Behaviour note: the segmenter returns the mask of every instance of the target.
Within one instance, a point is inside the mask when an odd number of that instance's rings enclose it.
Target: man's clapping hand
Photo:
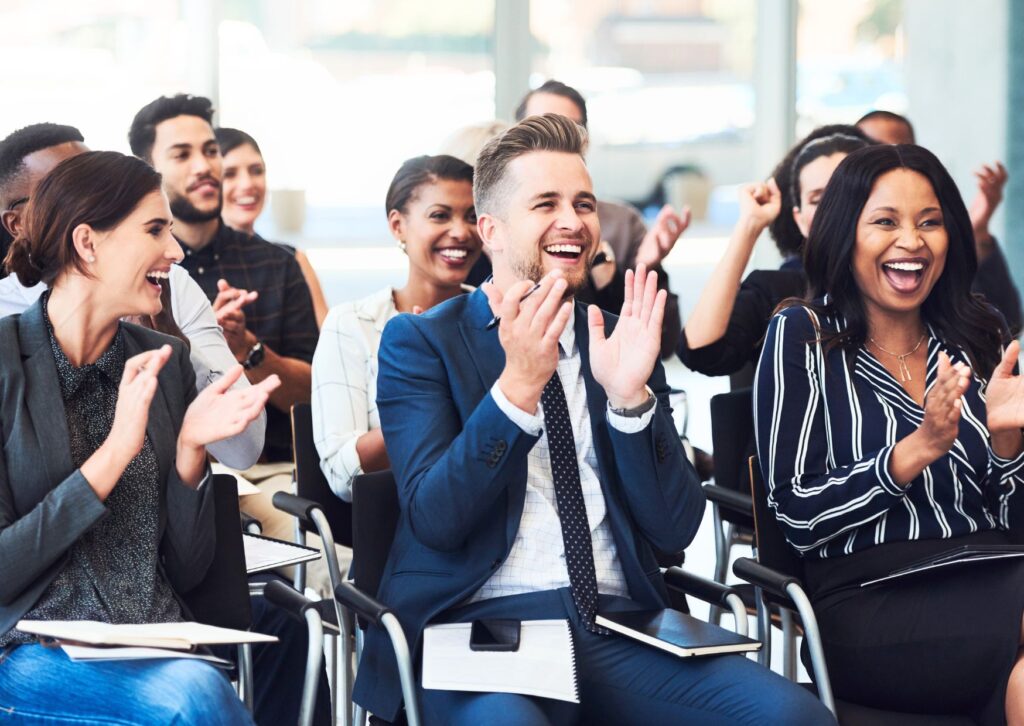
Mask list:
[[[243,308],[257,299],[258,291],[249,291],[232,287],[225,279],[219,279],[218,284],[218,294],[212,305],[218,323],[222,328],[227,343],[236,360],[244,360],[255,340],[254,336],[248,333],[246,326],[246,317]]]

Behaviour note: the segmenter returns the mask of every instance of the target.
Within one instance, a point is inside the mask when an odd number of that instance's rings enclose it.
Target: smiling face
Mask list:
[[[839,152],[828,156],[821,156],[806,164],[801,169],[799,175],[799,185],[800,193],[799,206],[795,206],[792,211],[795,223],[805,239],[809,237],[812,222],[822,195],[827,184],[838,165],[848,154]]]
[[[944,270],[949,241],[939,201],[929,180],[918,172],[900,168],[881,175],[876,181],[858,220],[852,264],[855,281],[863,296],[869,319],[878,315],[899,315],[918,311]]]
[[[567,295],[572,295],[587,283],[588,275],[600,238],[600,229],[591,179],[582,157],[577,154],[534,150],[509,162],[503,184],[508,188],[499,212],[483,217],[480,229],[491,252],[495,281],[502,290],[524,278],[535,281],[554,269],[561,269],[568,284]]]
[[[410,276],[419,275],[438,287],[450,287],[462,284],[480,255],[481,245],[476,229],[476,221],[471,183],[463,180],[437,179],[417,187],[402,211],[392,210],[389,215],[389,224],[394,237],[404,243],[410,266]]]
[[[162,309],[161,297],[162,285],[167,284],[171,264],[180,262],[183,257],[182,249],[171,233],[171,214],[166,196],[160,191],[154,191],[143,198],[132,212],[118,225],[107,231],[97,231],[81,224],[73,233],[77,242],[83,240],[91,246],[86,251],[95,257],[95,262],[89,264],[89,271],[93,276],[97,293],[120,318],[135,315],[157,315]]]
[[[207,222],[220,216],[222,203],[221,186],[222,160],[212,127],[202,117],[182,115],[160,122],[155,129],[155,138],[152,150],[152,165],[163,176],[163,188],[167,195],[174,218],[187,223]]]
[[[236,147],[223,156],[223,201],[222,217],[229,226],[239,230],[251,233],[256,219],[261,213],[265,204],[267,184],[263,157],[251,144],[245,143]]]

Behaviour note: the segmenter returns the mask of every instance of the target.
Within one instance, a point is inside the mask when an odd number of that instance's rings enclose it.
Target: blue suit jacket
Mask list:
[[[399,315],[386,326],[380,347],[377,398],[383,432],[398,487],[401,515],[378,595],[397,615],[416,653],[424,626],[477,591],[507,557],[519,526],[526,491],[527,455],[538,439],[525,433],[500,410],[489,391],[504,368],[505,358],[496,330],[485,330],[492,314],[483,292],[459,296],[419,316]],[[692,539],[701,521],[705,501],[696,473],[687,460],[672,421],[664,372],[659,362],[648,383],[660,401],[650,426],[637,434],[623,434],[607,424],[605,392],[590,373],[587,310],[577,304],[574,330],[581,357],[594,443],[607,512],[631,598],[645,607],[665,607],[666,593],[651,545],[669,553],[683,549]],[[356,700],[380,717],[393,720],[402,700],[397,672],[387,635],[377,627],[368,631],[356,686]],[[606,327],[613,328],[616,317],[606,314]]]

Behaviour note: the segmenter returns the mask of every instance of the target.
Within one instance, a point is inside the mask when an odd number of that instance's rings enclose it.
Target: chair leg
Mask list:
[[[361,659],[363,648],[363,642],[364,632],[358,625],[353,617],[353,628],[355,636],[355,659],[357,666],[356,672],[358,672],[358,664]],[[365,709],[361,706],[357,704],[349,698],[352,709],[354,726],[365,726],[367,717]]]
[[[240,697],[249,713],[253,713],[253,701],[254,697],[253,690],[253,671],[252,648],[251,644],[246,643],[238,645],[238,671],[239,679],[238,683],[239,687]]]
[[[796,683],[797,678],[796,657],[796,631],[794,621],[794,613],[787,608],[781,608],[780,613],[782,626],[783,648],[783,673],[784,677]]]
[[[420,726],[419,712],[415,687],[415,679],[412,658],[404,632],[398,620],[392,613],[388,612],[383,615],[380,622],[389,635],[395,653],[404,700],[406,716],[409,726]]]
[[[714,539],[716,559],[713,580],[724,584],[727,575],[729,548],[727,535],[718,504],[712,503]],[[709,612],[709,622],[716,625],[721,625],[722,608],[712,605]]]
[[[761,588],[755,588],[755,599],[757,616],[758,634],[758,638],[762,641],[762,646],[758,654],[758,663],[767,668],[771,669],[771,632],[770,609],[764,598],[764,594]]]
[[[813,672],[814,681],[818,691],[820,700],[836,715],[836,708],[832,692],[820,633],[812,605],[801,587],[792,582],[787,588],[786,593],[795,604],[803,626],[805,639],[807,643]]]
[[[319,676],[324,654],[324,634],[322,621],[318,611],[311,607],[304,611],[307,625],[309,644],[307,652],[307,662],[300,709],[299,726],[308,726],[312,724],[315,707]]]

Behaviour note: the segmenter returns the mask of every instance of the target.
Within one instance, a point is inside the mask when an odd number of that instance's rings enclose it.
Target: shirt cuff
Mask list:
[[[1000,483],[1007,478],[1019,474],[1024,465],[1024,450],[1012,459],[1006,459],[997,455],[995,452],[990,450],[990,455],[993,466],[998,472],[1000,479]]]
[[[654,406],[640,417],[627,417],[614,413],[609,403],[608,405],[607,416],[609,424],[618,431],[625,434],[631,434],[640,432],[647,428],[659,406],[656,400]]]
[[[890,471],[890,461],[896,445],[891,445],[881,450],[877,455],[875,461],[875,467],[878,480],[885,491],[896,496],[905,496],[909,487],[900,486],[893,478]]]
[[[211,466],[207,465],[204,475],[200,481],[195,487],[195,491],[200,491],[209,480],[212,472],[210,467]]]
[[[516,425],[527,434],[531,436],[540,436],[543,428],[543,415],[527,413],[510,402],[500,388],[499,383],[495,382],[490,391],[493,399],[501,411]]]

